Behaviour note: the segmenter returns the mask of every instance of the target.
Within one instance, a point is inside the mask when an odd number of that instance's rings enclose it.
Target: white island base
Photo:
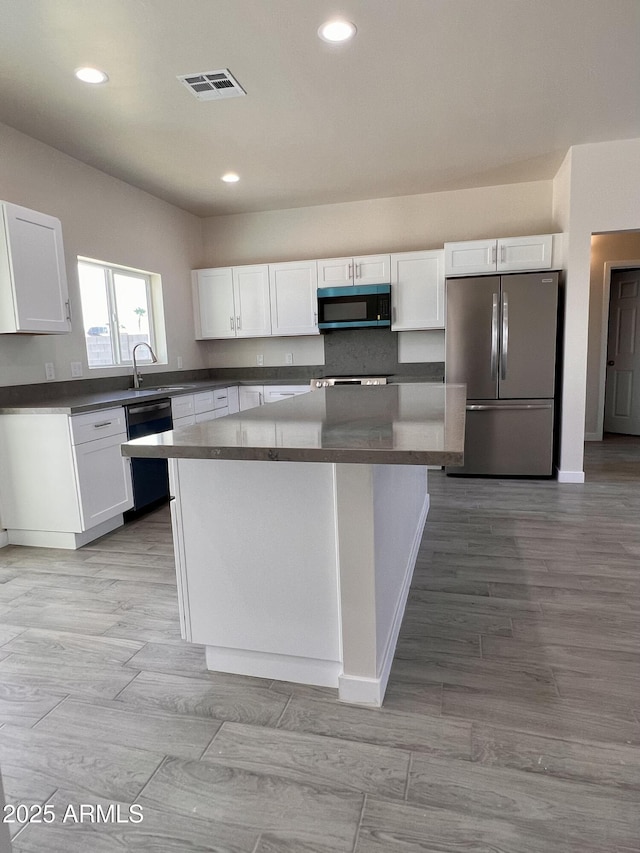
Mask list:
[[[207,667],[211,670],[338,688],[341,701],[377,706],[382,704],[429,504],[426,466],[173,458],[169,460],[172,495],[172,519],[183,639],[206,646]]]

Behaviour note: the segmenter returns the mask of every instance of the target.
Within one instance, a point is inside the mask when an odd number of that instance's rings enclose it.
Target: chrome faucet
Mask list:
[[[136,360],[136,350],[141,346],[147,347],[151,355],[152,363],[157,363],[158,360],[150,345],[144,341],[138,343],[134,346],[132,351],[133,371],[133,386],[135,389],[139,389],[142,381],[142,378],[139,371]]]

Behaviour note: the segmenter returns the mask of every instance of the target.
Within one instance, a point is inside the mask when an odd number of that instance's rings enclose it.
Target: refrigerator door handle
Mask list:
[[[542,403],[526,404],[522,403],[520,404],[515,403],[510,405],[500,405],[498,406],[490,404],[469,404],[465,407],[467,411],[492,411],[515,410],[528,410],[551,409],[554,405],[550,402]]]
[[[509,331],[508,308],[508,295],[505,291],[503,294],[502,319],[502,342],[500,364],[500,378],[505,381],[507,377],[508,345]]]
[[[499,294],[494,292],[492,299],[491,341],[491,376],[492,380],[497,380],[498,376],[498,313],[499,309],[498,302]]]

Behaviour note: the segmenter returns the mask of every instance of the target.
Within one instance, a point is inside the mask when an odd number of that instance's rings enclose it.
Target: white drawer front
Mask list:
[[[196,414],[211,411],[214,407],[214,391],[202,391],[194,394],[194,410]]]
[[[193,393],[186,395],[179,395],[181,396],[171,398],[172,417],[173,419],[182,418],[194,414],[195,410],[194,397]]]
[[[228,388],[221,388],[213,390],[213,397],[214,403],[213,408],[217,409],[225,407],[228,405]]]
[[[126,433],[126,421],[124,407],[105,409],[69,417],[72,442],[75,445],[119,434]]]

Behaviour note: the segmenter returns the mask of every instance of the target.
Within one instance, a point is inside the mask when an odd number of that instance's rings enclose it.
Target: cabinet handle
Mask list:
[[[106,422],[102,422],[93,424],[94,428],[100,428],[108,426],[112,424],[112,421],[108,421]]]
[[[356,278],[360,277],[361,273],[360,267],[362,266],[358,264],[354,264],[355,274],[354,272],[354,277]]]
[[[234,331],[234,321],[233,316],[230,316],[230,330]]]
[[[504,244],[501,248],[500,260],[504,265],[505,259],[505,248]]]
[[[65,303],[66,309],[66,318],[70,323],[72,319],[70,302],[68,299]]]
[[[263,396],[262,392],[258,392],[259,402],[260,407],[263,403]]]
[[[392,323],[395,324],[397,315],[396,308],[397,307],[393,306],[392,311]]]
[[[353,264],[351,263],[348,264],[348,269],[347,278],[350,279],[353,277]]]
[[[497,261],[497,247],[494,245],[492,248],[491,263],[496,263]]]
[[[240,315],[237,315],[236,320],[236,327],[239,331],[241,328]]]

